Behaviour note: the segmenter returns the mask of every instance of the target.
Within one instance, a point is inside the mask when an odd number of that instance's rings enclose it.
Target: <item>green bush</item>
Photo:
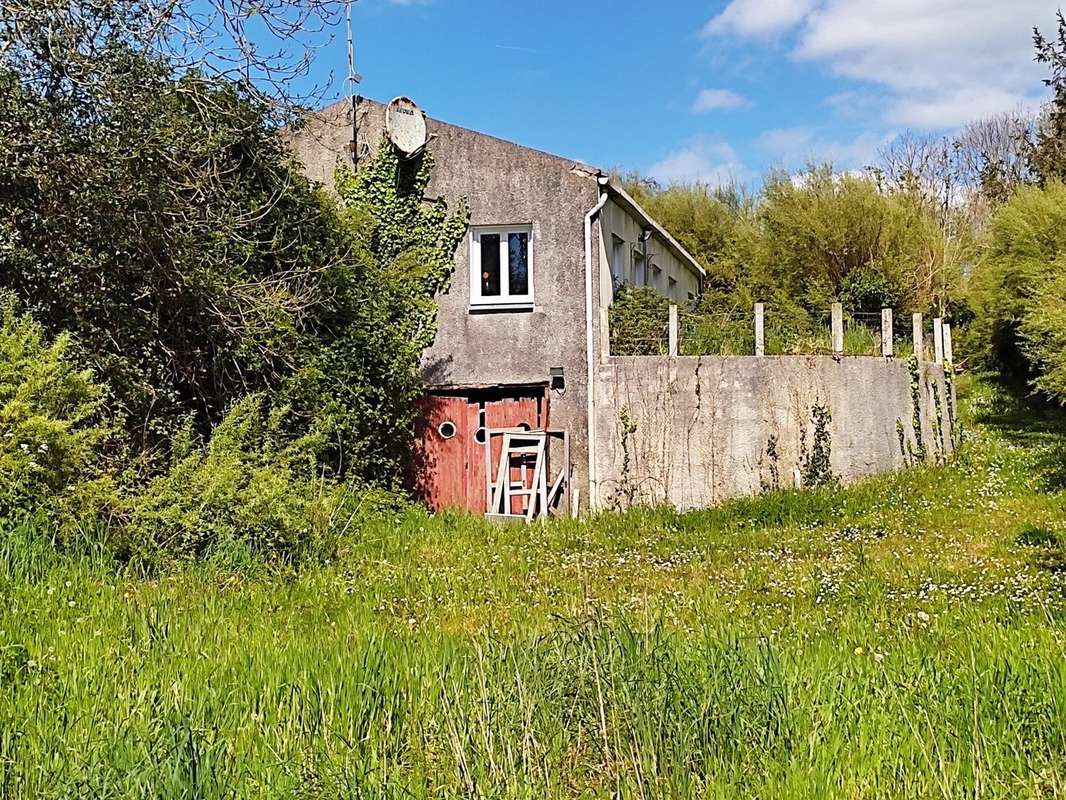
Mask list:
[[[991,223],[984,255],[976,267],[971,286],[971,301],[977,311],[969,333],[968,343],[982,364],[1028,382],[1061,401],[1066,400],[1066,358],[1063,353],[1066,336],[1066,314],[1062,310],[1066,287],[1066,184],[1052,180],[1044,188],[1022,187],[998,210]]]
[[[617,292],[609,311],[610,341],[611,355],[619,356],[667,355],[668,347],[667,327],[669,320],[669,308],[671,301],[652,288],[623,285]]]
[[[19,511],[55,513],[81,490],[80,484],[100,477],[98,447],[110,433],[101,413],[106,393],[89,371],[76,367],[71,358],[70,336],[62,335],[49,342],[40,325],[27,315],[18,313],[13,296],[0,293],[0,477],[0,516],[7,517]]]
[[[127,499],[125,535],[129,549],[153,559],[203,557],[235,543],[267,556],[300,560],[329,550],[332,540],[343,531],[354,506],[355,493],[350,487],[317,475],[317,455],[324,442],[316,435],[293,440],[286,434],[287,409],[269,410],[262,395],[250,395],[232,406],[205,444],[196,443],[190,428],[179,438],[171,468]]]
[[[1034,292],[1032,301],[1023,316],[1018,330],[1023,349],[1033,366],[1036,374],[1032,386],[1066,405],[1066,258],[1060,256],[1060,261],[1053,265],[1054,274],[1049,278]]]

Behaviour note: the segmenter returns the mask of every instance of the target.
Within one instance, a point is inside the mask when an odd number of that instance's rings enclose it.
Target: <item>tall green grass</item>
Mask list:
[[[58,555],[29,522],[0,534],[0,797],[663,798],[1066,797],[1066,635],[1060,550],[1066,534],[1061,421],[1053,414],[1034,416],[982,383],[969,391],[967,445],[958,461],[840,489],[778,493],[692,514],[653,509],[525,528],[496,527],[467,517],[404,512],[360,529],[334,564],[296,572],[237,558],[145,579],[97,555]]]

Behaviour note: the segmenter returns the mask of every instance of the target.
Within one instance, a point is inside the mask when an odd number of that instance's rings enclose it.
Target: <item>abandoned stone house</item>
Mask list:
[[[427,392],[417,430],[416,487],[432,506],[528,517],[535,511],[598,509],[621,503],[666,502],[681,508],[700,507],[772,486],[793,485],[819,431],[811,409],[828,409],[827,454],[834,474],[846,480],[902,466],[921,454],[951,451],[952,390],[940,365],[921,362],[916,375],[902,359],[807,356],[769,357],[620,357],[610,355],[606,313],[620,283],[649,285],[681,305],[699,294],[704,272],[699,263],[614,180],[596,168],[428,118],[426,144],[436,160],[428,195],[469,204],[470,222],[449,289],[439,297],[438,334],[423,363]],[[335,170],[386,146],[386,105],[355,97],[313,113],[289,143],[308,176],[331,187]]]

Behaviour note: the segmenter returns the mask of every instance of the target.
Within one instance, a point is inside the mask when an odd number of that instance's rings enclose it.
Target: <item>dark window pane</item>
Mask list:
[[[528,243],[529,233],[509,233],[509,295],[529,295],[529,265],[528,260],[529,250]]]
[[[500,234],[481,234],[480,238],[481,254],[481,295],[486,297],[497,296],[501,295],[500,252]]]

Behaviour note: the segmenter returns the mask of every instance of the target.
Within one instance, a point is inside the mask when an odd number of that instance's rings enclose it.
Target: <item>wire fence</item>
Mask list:
[[[878,311],[841,311],[841,342],[834,348],[833,313],[829,311],[815,318],[799,318],[793,313],[776,316],[772,304],[763,307],[762,350],[765,355],[833,355],[910,357],[915,351],[913,321],[910,314],[893,315],[891,349],[886,352],[883,343],[883,313]],[[686,356],[712,355],[727,356],[752,355],[758,353],[755,313],[702,313],[680,309],[677,319],[677,355]],[[612,326],[610,333],[610,354],[620,356],[670,356],[670,325],[668,316],[653,315],[623,329]],[[923,317],[920,349],[922,360],[935,361],[936,345],[935,322]]]
[[[678,315],[678,350],[680,355],[749,355],[755,352],[755,333],[751,318],[732,314],[705,314],[690,312]]]
[[[668,320],[663,320],[661,324],[654,324],[644,323],[634,326],[612,326],[610,332],[610,355],[625,356],[665,356],[669,354],[669,325]]]

